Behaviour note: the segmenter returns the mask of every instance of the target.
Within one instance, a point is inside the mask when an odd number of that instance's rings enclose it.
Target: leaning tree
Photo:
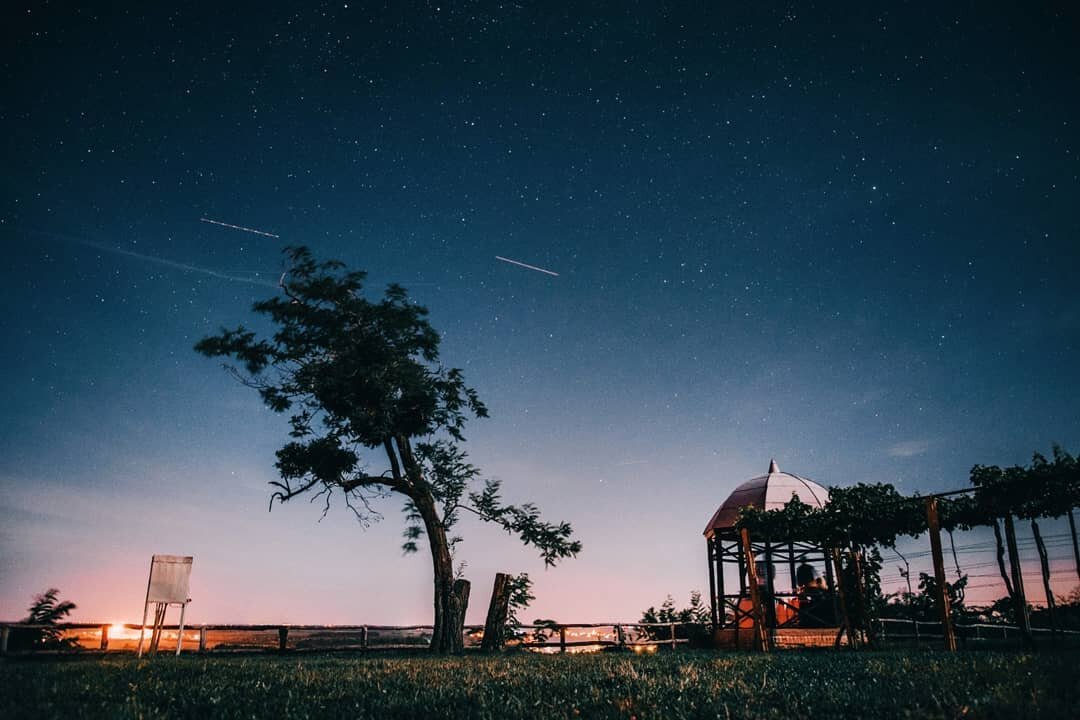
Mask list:
[[[403,549],[412,553],[426,535],[434,570],[434,626],[431,649],[441,653],[461,650],[466,597],[455,583],[452,552],[459,539],[452,532],[462,510],[470,511],[536,547],[548,566],[581,550],[568,523],[546,523],[532,504],[516,506],[503,503],[499,482],[488,480],[478,490],[479,471],[468,462],[461,446],[466,418],[487,416],[487,410],[457,368],[444,367],[439,356],[440,337],[427,320],[427,309],[410,301],[404,288],[391,284],[380,301],[363,297],[364,272],[350,271],[339,261],[317,262],[306,247],[285,249],[290,265],[279,283],[280,295],[253,304],[253,312],[269,318],[274,334],[263,337],[243,327],[223,330],[196,343],[195,350],[207,356],[234,359],[226,368],[242,383],[257,390],[264,403],[274,411],[289,414],[291,440],[276,452],[280,480],[274,481],[270,505],[304,495],[329,499],[337,493],[363,523],[379,517],[371,501],[392,496],[402,499],[407,524]],[[374,473],[369,468],[379,455],[386,471]]]

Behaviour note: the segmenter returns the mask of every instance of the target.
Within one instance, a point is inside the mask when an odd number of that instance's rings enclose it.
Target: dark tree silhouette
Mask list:
[[[9,648],[13,650],[58,649],[75,646],[74,640],[62,638],[61,630],[55,626],[63,621],[77,606],[71,601],[59,601],[59,589],[50,588],[35,597],[28,611],[28,616],[21,622],[45,627],[30,629],[18,629],[13,632],[9,642]]]
[[[460,447],[467,416],[486,417],[488,412],[475,391],[466,385],[460,369],[443,367],[439,354],[440,337],[427,320],[427,309],[410,301],[404,288],[391,284],[380,301],[368,301],[362,294],[365,272],[349,271],[338,261],[316,262],[307,247],[286,248],[291,265],[280,281],[280,295],[254,304],[254,313],[268,317],[274,328],[273,336],[263,337],[241,326],[200,340],[194,348],[205,356],[233,358],[240,367],[225,365],[242,383],[257,390],[265,404],[276,412],[290,413],[291,440],[276,452],[280,480],[275,482],[270,505],[306,494],[326,498],[325,513],[335,492],[364,524],[380,517],[370,502],[392,495],[403,497],[407,523],[404,551],[417,551],[420,538],[427,536],[434,570],[434,629],[431,647],[436,653],[461,650],[465,596],[455,588],[452,551],[459,538],[451,534],[463,508],[499,525],[528,545],[535,545],[548,566],[581,550],[568,523],[544,523],[534,505],[513,506],[502,502],[499,482],[487,480],[478,492],[470,489],[480,476]],[[372,452],[385,456],[387,471],[373,475],[366,464]]]

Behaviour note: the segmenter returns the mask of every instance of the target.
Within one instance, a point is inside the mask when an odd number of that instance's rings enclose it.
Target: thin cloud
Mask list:
[[[905,458],[914,457],[926,453],[930,448],[932,444],[930,440],[910,440],[897,443],[889,447],[887,451],[888,455],[892,457]]]

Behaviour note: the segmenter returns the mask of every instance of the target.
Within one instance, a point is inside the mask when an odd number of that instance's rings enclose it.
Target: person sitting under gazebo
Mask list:
[[[798,584],[796,595],[799,611],[798,625],[803,628],[812,627],[827,627],[832,625],[833,617],[832,598],[816,568],[808,563],[803,563],[796,569],[796,579]]]

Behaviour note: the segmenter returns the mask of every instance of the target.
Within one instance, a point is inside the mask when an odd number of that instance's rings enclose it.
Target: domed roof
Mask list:
[[[747,481],[738,486],[717,510],[705,529],[704,535],[709,538],[717,531],[733,528],[741,507],[752,506],[766,510],[780,509],[796,494],[803,503],[813,507],[822,508],[829,496],[828,491],[820,485],[808,479],[789,473],[780,471],[776,462],[772,460],[767,474]]]

